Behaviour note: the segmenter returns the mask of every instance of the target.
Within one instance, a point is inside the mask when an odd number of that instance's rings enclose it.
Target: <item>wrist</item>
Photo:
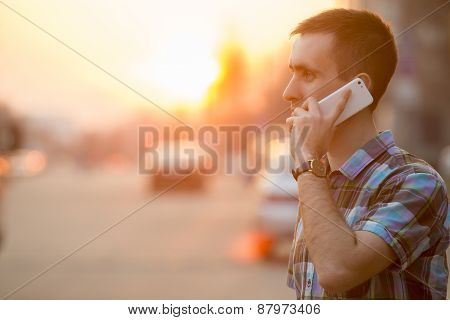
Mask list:
[[[324,183],[326,183],[326,179],[317,176],[313,173],[309,171],[301,174],[296,181],[297,185],[297,189],[304,194],[309,194],[304,192],[310,189],[312,185],[316,185]]]
[[[304,171],[306,172],[302,172],[298,177],[296,181],[298,185],[299,184],[301,180],[308,179],[308,177],[315,177],[315,175],[310,171]]]
[[[318,153],[317,152],[309,151],[301,151],[300,155],[297,158],[297,162],[299,163],[304,162],[310,160],[316,159],[320,159],[320,157]]]

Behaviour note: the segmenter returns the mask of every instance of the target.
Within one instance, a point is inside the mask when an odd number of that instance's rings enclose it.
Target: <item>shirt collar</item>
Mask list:
[[[339,171],[346,177],[352,181],[364,168],[381,154],[394,145],[394,141],[393,136],[391,130],[386,130],[378,133],[378,135],[369,141],[363,146],[354,152],[350,158],[339,168]],[[330,170],[328,159],[325,153],[324,158],[328,171]]]

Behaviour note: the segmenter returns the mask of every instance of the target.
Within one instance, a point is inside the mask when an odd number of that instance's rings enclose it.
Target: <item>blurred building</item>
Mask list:
[[[449,26],[450,11],[448,4],[435,11],[440,6],[448,1],[438,0],[423,1],[417,0],[400,0],[396,1],[380,0],[373,1],[363,0],[348,1],[348,7],[355,8],[368,9],[377,13],[391,23],[399,49],[399,63],[395,74],[385,98],[381,101],[380,112],[392,113],[392,127],[397,143],[406,150],[424,159],[437,169],[446,180],[450,182],[450,172],[448,172],[449,152],[444,152],[450,147],[450,127],[448,123],[450,116],[450,92],[448,83],[450,47]]]

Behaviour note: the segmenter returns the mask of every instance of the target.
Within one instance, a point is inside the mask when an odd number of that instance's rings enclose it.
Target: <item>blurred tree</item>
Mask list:
[[[242,108],[243,101],[243,97],[245,90],[245,84],[247,80],[247,69],[245,57],[243,50],[237,42],[233,41],[229,41],[223,47],[219,58],[220,64],[220,74],[218,78],[209,89],[207,103],[207,116],[208,120],[214,123],[227,123],[225,124],[235,123],[242,115],[245,111],[245,108]]]

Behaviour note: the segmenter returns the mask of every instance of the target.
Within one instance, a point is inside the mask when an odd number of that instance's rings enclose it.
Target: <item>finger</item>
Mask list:
[[[301,108],[307,111],[309,111],[310,107],[310,103],[314,101],[315,101],[315,99],[311,97],[308,97],[303,103],[301,106]]]
[[[292,126],[294,121],[294,117],[288,117],[286,120],[286,124],[291,127]]]
[[[294,116],[304,116],[308,115],[308,111],[307,111],[304,109],[300,107],[296,107],[298,108],[295,108],[291,115]]]
[[[296,124],[298,125],[302,123],[302,119],[301,117],[293,116],[291,117],[290,117],[286,119],[286,123],[288,126],[292,126]]]
[[[286,119],[286,123],[289,129],[289,131],[291,131],[294,125],[300,126],[304,124],[303,119],[305,118],[301,117],[293,116]]]
[[[315,116],[320,117],[321,115],[320,105],[319,104],[316,99],[312,98],[308,101],[309,112]]]
[[[338,118],[342,113],[343,112],[348,101],[351,95],[352,91],[349,89],[348,89],[342,93],[341,98],[338,104],[331,114],[331,120],[333,124],[335,123]]]
[[[291,132],[293,127],[294,121],[294,117],[289,117],[286,119],[286,123],[288,127],[289,132]]]

